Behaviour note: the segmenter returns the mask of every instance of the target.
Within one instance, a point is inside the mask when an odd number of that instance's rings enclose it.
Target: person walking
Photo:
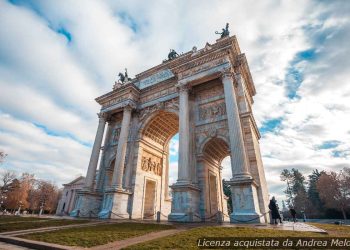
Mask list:
[[[278,221],[276,220],[280,219],[280,217],[275,197],[273,196],[271,200],[270,199],[269,208],[271,211],[272,218],[273,220],[273,224],[278,224]]]
[[[290,213],[293,219],[293,222],[296,222],[296,212],[294,208],[292,206],[290,209]]]

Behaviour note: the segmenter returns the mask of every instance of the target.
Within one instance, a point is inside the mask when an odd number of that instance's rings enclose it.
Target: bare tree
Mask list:
[[[9,171],[5,171],[1,176],[2,185],[1,186],[1,191],[2,191],[9,188],[9,187],[12,182],[16,177],[16,174],[13,172]]]
[[[322,173],[317,183],[317,188],[319,192],[321,200],[324,202],[326,207],[329,208],[339,209],[342,213],[344,219],[347,219],[346,213],[346,209],[350,206],[350,186],[348,183],[350,176],[349,170],[345,169],[339,172],[338,174],[334,172],[326,173]]]

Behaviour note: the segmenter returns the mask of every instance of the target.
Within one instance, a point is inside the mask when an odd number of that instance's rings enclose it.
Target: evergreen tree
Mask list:
[[[323,204],[320,198],[320,196],[319,192],[317,188],[317,183],[320,177],[324,171],[319,172],[316,168],[308,177],[308,198],[312,206],[312,208],[314,216],[318,216],[319,217],[321,212],[323,211]]]
[[[232,213],[232,202],[231,191],[230,186],[226,183],[224,179],[222,180],[223,186],[223,191],[225,195],[230,199],[227,200],[228,212],[229,214]]]
[[[301,172],[300,173],[298,169],[292,168],[292,170],[284,169],[281,174],[281,180],[287,182],[287,188],[285,192],[287,196],[287,202],[290,208],[291,207],[296,207],[297,209],[305,211],[305,210],[307,206],[307,195],[305,185],[305,178]]]
[[[293,195],[292,186],[293,178],[292,174],[288,169],[284,169],[281,174],[280,177],[282,181],[286,181],[287,187],[285,191],[284,191],[287,197],[287,203],[289,206],[293,206]]]

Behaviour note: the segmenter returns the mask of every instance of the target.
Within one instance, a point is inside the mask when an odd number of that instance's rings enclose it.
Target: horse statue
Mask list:
[[[170,49],[170,51],[168,55],[168,60],[170,60],[174,59],[178,56],[180,55],[173,49]]]
[[[121,82],[123,84],[127,82],[131,81],[131,78],[128,77],[127,69],[125,69],[125,74],[119,72],[118,77],[119,75],[119,81],[117,82]]]
[[[220,34],[221,36],[221,38],[228,36],[229,36],[229,32],[228,27],[229,29],[229,23],[226,23],[226,27],[222,29],[222,32],[221,33],[217,31],[215,31],[215,34]]]

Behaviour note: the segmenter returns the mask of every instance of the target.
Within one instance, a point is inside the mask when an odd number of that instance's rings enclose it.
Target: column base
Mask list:
[[[102,208],[98,215],[99,218],[126,219],[130,219],[130,215],[128,212],[128,208],[129,198],[132,193],[125,190],[112,188],[108,190],[107,190],[104,197],[103,202]]]
[[[85,190],[78,192],[78,196],[76,204],[74,209],[70,214],[70,216],[75,217],[87,217],[85,218],[97,217],[102,199],[102,195],[99,193],[94,192]]]
[[[173,191],[173,196],[171,212],[168,216],[168,221],[175,222],[190,222],[201,221],[199,214],[199,199],[200,189],[193,184],[185,183],[176,183],[170,187]]]
[[[230,186],[232,199],[232,207],[233,211],[230,215],[230,223],[265,223],[265,217],[261,215],[258,199],[257,192],[257,185],[255,181],[251,178],[242,178],[242,176],[236,177],[234,176],[231,181],[227,182]]]

